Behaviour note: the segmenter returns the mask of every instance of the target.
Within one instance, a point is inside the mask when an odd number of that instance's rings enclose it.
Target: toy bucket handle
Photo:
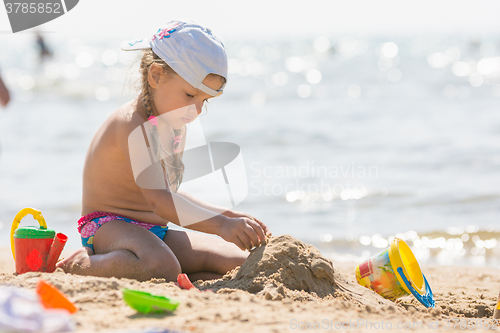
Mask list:
[[[14,238],[14,234],[19,225],[21,221],[26,215],[31,214],[39,223],[42,229],[47,229],[47,225],[45,220],[41,212],[40,211],[33,208],[25,208],[20,211],[16,215],[12,224],[11,231],[11,245],[12,253],[15,260],[15,251]]]
[[[430,307],[434,308],[435,304],[435,302],[433,296],[432,291],[426,279],[424,274],[422,274],[423,278],[424,278],[426,294],[422,295],[415,290],[412,286],[412,285],[405,276],[401,267],[398,267],[397,270],[401,277],[407,287],[415,297],[419,301],[426,307],[428,308]]]

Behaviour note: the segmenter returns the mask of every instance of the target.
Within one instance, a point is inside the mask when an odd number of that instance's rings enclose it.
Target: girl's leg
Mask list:
[[[145,281],[154,278],[164,278],[168,281],[176,281],[177,275],[181,273],[181,266],[170,248],[156,236],[148,230],[141,227],[124,221],[117,220],[107,222],[98,229],[94,237],[94,255],[83,249],[81,249],[57,265],[67,272],[76,274],[106,277],[129,278]]]
[[[234,244],[225,241],[219,237],[202,233],[181,231],[169,229],[163,240],[176,256],[183,273],[187,273],[190,279],[193,281],[219,278],[229,271],[244,263],[249,253],[241,250]]]

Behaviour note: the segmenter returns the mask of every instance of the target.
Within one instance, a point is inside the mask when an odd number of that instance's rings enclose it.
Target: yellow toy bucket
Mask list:
[[[392,300],[412,294],[426,307],[434,307],[435,302],[433,296],[432,291],[414,255],[406,242],[399,238],[394,238],[389,248],[359,264],[356,268],[356,278],[359,284],[373,290],[385,298]]]

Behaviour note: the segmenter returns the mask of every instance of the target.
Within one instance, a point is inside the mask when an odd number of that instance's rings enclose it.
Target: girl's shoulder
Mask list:
[[[145,121],[136,110],[136,106],[133,100],[123,105],[111,113],[98,130],[95,137],[98,141],[97,142],[110,144],[114,146],[119,146],[121,150],[128,151],[128,142],[130,134]]]
[[[116,109],[108,118],[107,121],[111,130],[117,131],[117,134],[129,135],[132,131],[147,120],[143,119],[137,110],[136,102],[133,100]]]

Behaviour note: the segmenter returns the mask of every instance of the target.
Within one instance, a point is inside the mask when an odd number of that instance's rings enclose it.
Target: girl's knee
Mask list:
[[[240,249],[236,249],[230,253],[226,255],[223,261],[217,261],[215,271],[220,274],[224,274],[230,271],[239,266],[243,265],[247,258],[249,254],[248,252],[239,250]]]
[[[234,257],[232,259],[233,263],[237,266],[240,266],[245,262],[249,255],[249,252],[243,251],[238,251],[240,252],[236,252]]]
[[[242,251],[236,255],[234,259],[234,263],[236,266],[240,266],[244,264],[244,263],[247,259],[250,253],[245,251]]]
[[[146,258],[142,260],[144,264],[143,265],[145,272],[149,279],[154,278],[162,278],[170,282],[173,281],[177,281],[177,276],[182,273],[181,267],[177,259],[173,256],[163,257],[156,257]]]

